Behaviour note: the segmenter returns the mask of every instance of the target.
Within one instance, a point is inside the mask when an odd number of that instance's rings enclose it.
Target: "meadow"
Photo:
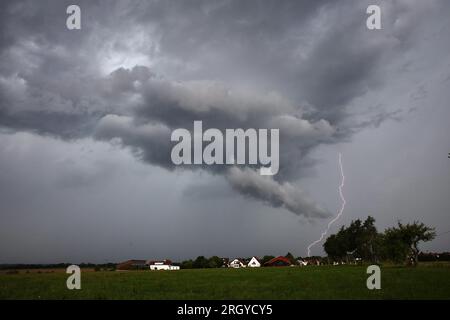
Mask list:
[[[413,268],[387,266],[381,267],[381,290],[368,290],[366,286],[366,266],[330,266],[266,268],[226,269],[193,269],[174,271],[103,271],[83,270],[81,277],[81,290],[67,290],[65,281],[69,275],[62,270],[55,270],[32,272],[22,270],[18,273],[9,272],[0,274],[0,299],[450,299],[450,265],[429,264]]]

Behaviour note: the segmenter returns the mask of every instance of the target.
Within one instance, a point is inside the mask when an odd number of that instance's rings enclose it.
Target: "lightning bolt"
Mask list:
[[[335,218],[332,219],[328,224],[326,229],[321,235],[319,239],[313,242],[307,247],[307,252],[309,258],[310,256],[310,250],[313,246],[322,241],[324,237],[328,232],[333,223],[337,221],[339,219],[343,212],[345,207],[346,201],[343,195],[343,194],[342,190],[344,186],[345,180],[344,172],[342,162],[342,155],[343,154],[339,153],[339,164],[341,175],[341,183],[339,187],[339,191],[340,197],[342,201],[342,205],[341,208]]]

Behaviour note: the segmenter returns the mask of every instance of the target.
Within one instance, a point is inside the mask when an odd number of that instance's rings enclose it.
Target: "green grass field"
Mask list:
[[[82,290],[67,290],[66,285],[67,274],[63,272],[38,273],[0,274],[0,299],[450,299],[450,267],[446,265],[433,265],[414,268],[392,267],[381,267],[381,290],[367,290],[366,285],[366,268],[361,266],[339,266],[266,268],[244,269],[206,269],[171,271],[137,271],[119,272],[115,271],[95,272],[90,271],[82,272],[81,280]]]

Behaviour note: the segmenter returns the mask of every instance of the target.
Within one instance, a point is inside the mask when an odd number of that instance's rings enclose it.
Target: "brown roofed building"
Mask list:
[[[285,257],[281,256],[271,259],[263,265],[270,267],[275,267],[290,266],[292,265],[289,259]]]
[[[124,262],[118,264],[116,269],[119,270],[130,270],[147,269],[148,267],[145,260],[128,260]]]

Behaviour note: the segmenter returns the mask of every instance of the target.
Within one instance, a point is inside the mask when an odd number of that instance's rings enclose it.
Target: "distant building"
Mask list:
[[[147,269],[154,270],[179,270],[181,267],[173,265],[170,260],[167,259],[165,260],[154,261],[150,260],[128,260],[124,262],[118,264],[116,268],[118,270],[143,270]]]
[[[128,260],[124,262],[118,264],[116,268],[118,270],[133,270],[144,269],[148,268],[148,267],[145,260]]]
[[[285,257],[281,256],[271,259],[263,265],[270,267],[275,267],[290,266],[292,265],[289,259]]]
[[[151,261],[147,261],[147,265],[149,266],[150,270],[178,270],[181,268],[178,266],[173,265],[171,260],[165,259],[167,260]]]
[[[309,265],[308,264],[308,262],[302,259],[298,259],[297,262],[298,265],[302,267],[305,266]]]
[[[241,268],[246,267],[246,265],[244,261],[240,259],[237,259],[237,258],[233,260],[229,263],[229,267],[234,268]]]
[[[261,267],[261,262],[257,257],[253,256],[250,260],[247,265],[247,267]]]

